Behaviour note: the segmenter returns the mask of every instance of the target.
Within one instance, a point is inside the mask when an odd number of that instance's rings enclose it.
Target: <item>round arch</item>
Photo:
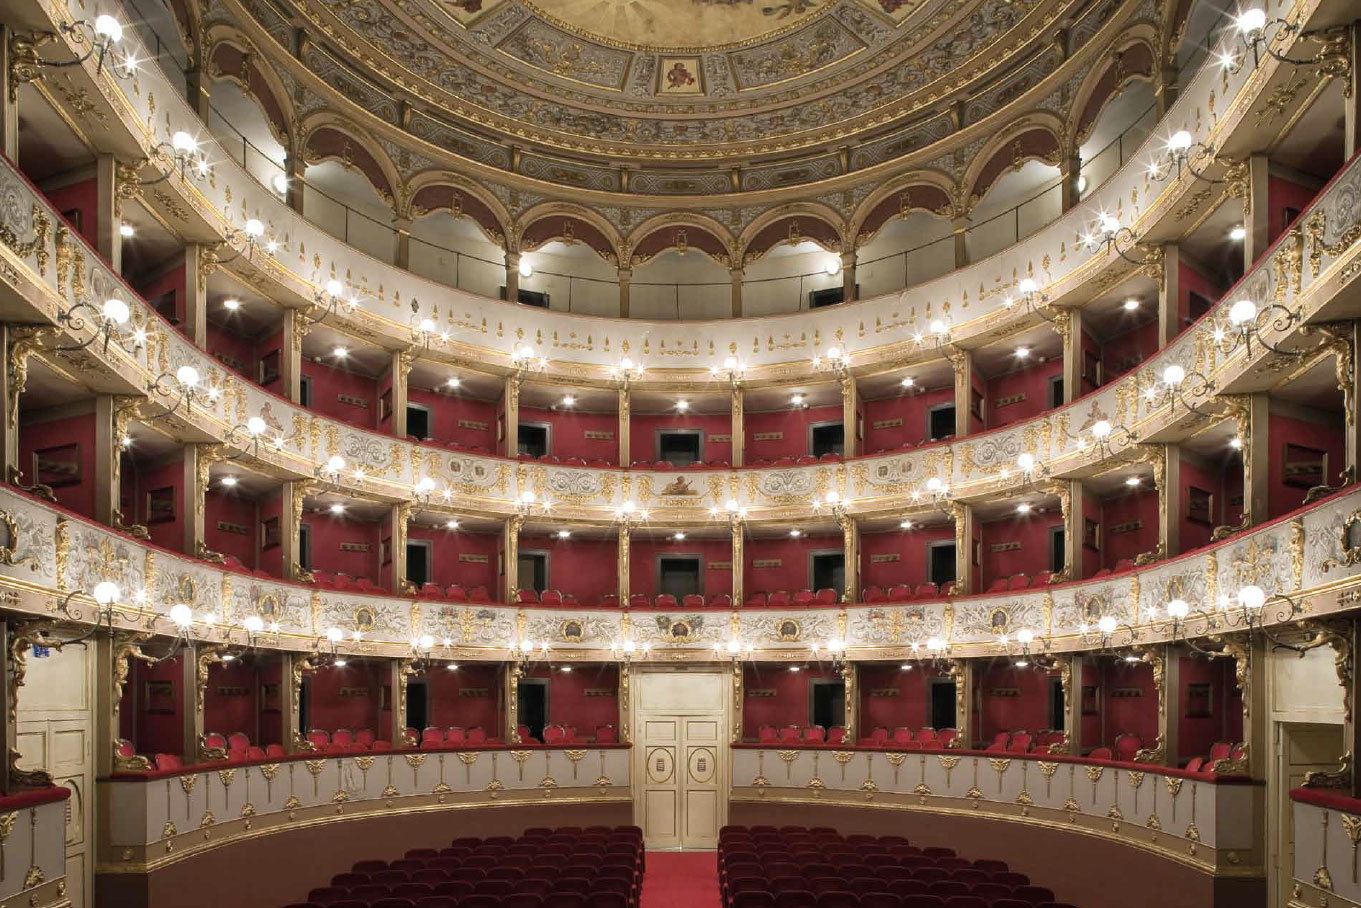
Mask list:
[[[517,253],[532,251],[554,241],[562,242],[566,244],[581,243],[586,245],[607,261],[618,265],[622,239],[611,224],[597,213],[578,204],[556,201],[534,206],[522,214],[514,229],[515,241],[508,246],[508,250]]]
[[[318,111],[305,119],[300,126],[302,157],[305,164],[316,164],[334,160],[346,167],[360,172],[395,211],[399,209],[400,178],[394,165],[385,152],[369,135],[336,113],[329,111]]]
[[[413,220],[445,210],[457,218],[465,218],[473,222],[490,241],[504,249],[511,216],[497,198],[471,181],[451,172],[430,170],[417,173],[408,182],[405,202],[397,214]]]
[[[628,261],[629,266],[642,265],[664,252],[671,250],[698,250],[721,266],[731,268],[735,259],[736,238],[715,219],[698,213],[673,212],[655,216],[644,221],[626,239],[624,247],[629,250]]]
[[[1154,51],[1151,41],[1152,27],[1144,25],[1131,30],[1122,44],[1113,48],[1103,63],[1093,68],[1079,87],[1071,107],[1073,117],[1070,122],[1068,148],[1072,153],[1087,139],[1105,107],[1123,92],[1128,85],[1137,80],[1152,81],[1154,77]]]
[[[277,72],[267,57],[258,53],[251,41],[234,28],[221,24],[214,24],[206,35],[206,56],[209,72],[213,79],[224,79],[235,84],[259,107],[275,137],[285,149],[295,149],[295,136],[290,125],[294,122],[295,110],[288,92]]]
[[[831,207],[815,203],[801,203],[796,205],[777,208],[757,218],[744,230],[739,240],[742,265],[757,261],[772,249],[780,245],[810,241],[831,252],[840,253],[845,245],[844,221]]]
[[[988,193],[1000,178],[1009,171],[1019,169],[1026,161],[1039,160],[1053,166],[1060,166],[1062,159],[1064,124],[1057,115],[1043,111],[1026,114],[999,131],[997,137],[981,149],[967,168],[962,184],[966,188],[964,196],[970,209],[976,206]]]
[[[952,217],[957,188],[948,175],[936,170],[923,170],[904,175],[885,184],[866,197],[852,217],[849,229],[850,236],[858,248],[868,242],[888,223],[896,218],[907,216],[911,211],[922,211],[944,217]]]

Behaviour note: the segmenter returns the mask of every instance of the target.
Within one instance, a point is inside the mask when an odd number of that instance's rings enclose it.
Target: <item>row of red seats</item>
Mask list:
[[[839,601],[840,595],[837,590],[830,588],[823,588],[816,591],[806,589],[797,591],[792,594],[785,590],[768,591],[757,591],[748,593],[744,601],[745,608],[829,605],[835,605]]]
[[[991,593],[1010,590],[1021,590],[1046,586],[1052,582],[1052,572],[1044,571],[1036,574],[1032,577],[1024,573],[1016,573],[1009,576],[996,578],[988,587],[987,592]]]
[[[916,599],[932,599],[953,594],[955,584],[950,581],[941,586],[933,582],[917,584],[915,589],[907,584],[898,584],[886,588],[875,586],[864,587],[861,594],[861,601],[865,603],[910,601]]]
[[[641,832],[637,827],[601,827],[530,828],[520,837],[459,838],[443,849],[412,849],[397,861],[367,860],[355,863],[351,871],[333,876],[330,885],[311,890],[307,901],[288,908],[587,908],[636,908],[645,862]]]
[[[417,594],[419,598],[427,600],[434,600],[476,604],[490,604],[495,601],[491,593],[485,585],[479,585],[467,588],[460,584],[452,584],[446,588],[433,583],[429,582],[423,584]]]
[[[772,459],[759,458],[752,461],[747,465],[754,467],[784,467],[800,465],[809,465],[821,462],[840,462],[844,459],[842,455],[834,452],[828,452],[819,456],[810,454],[793,456],[787,455]]]
[[[758,728],[757,743],[771,743],[794,744],[801,743],[838,745],[844,743],[846,735],[845,726],[834,726],[828,729],[815,725],[804,727],[792,724],[778,728],[772,725],[763,725]]]
[[[712,462],[696,461],[688,464],[680,465],[674,464],[668,461],[659,460],[650,462],[644,461],[636,461],[632,464],[632,468],[660,472],[683,470],[730,469],[730,465],[727,461]]]
[[[601,744],[618,744],[618,730],[611,724],[598,725],[595,730],[595,737],[589,741],[578,734],[578,729],[572,725],[550,724],[543,728],[543,742],[532,735],[527,725],[517,725],[517,733],[523,743],[561,745],[594,743]]]
[[[861,739],[860,745],[872,747],[899,747],[903,749],[942,748],[950,747],[958,734],[955,728],[936,729],[932,727],[923,727],[915,731],[909,727],[897,727],[890,733],[886,727],[875,727],[868,738]]]
[[[654,597],[639,592],[629,596],[629,608],[646,609],[650,608],[673,609],[682,607],[687,609],[712,608],[730,608],[732,604],[731,596],[719,592],[706,597],[699,594],[686,595],[679,600],[672,594],[659,594]],[[579,604],[577,598],[572,594],[551,589],[540,592],[530,589],[517,590],[516,598],[517,604],[526,605],[536,604],[551,607],[571,607]],[[615,594],[607,594],[600,597],[599,606],[606,608],[619,608],[621,599]]]
[[[242,763],[253,760],[261,760],[287,757],[287,752],[280,744],[271,744],[263,748],[249,745],[243,748],[225,749],[226,763]],[[179,754],[155,753],[148,759],[156,771],[175,771],[185,768],[184,760]],[[128,739],[120,738],[115,741],[115,754],[120,760],[131,760],[138,756],[134,744]],[[220,736],[205,736],[205,743],[210,747],[218,747],[213,741],[224,740]]]
[[[1186,765],[1186,770],[1194,772],[1199,771],[1218,772],[1221,761],[1235,762],[1243,760],[1246,754],[1245,745],[1226,742],[1217,742],[1212,745],[1209,756],[1192,758]]]
[[[1049,754],[1051,748],[1064,742],[1065,732],[1053,730],[1045,730],[1033,735],[1025,730],[997,732],[992,741],[983,749],[990,752],[1028,753]],[[1118,759],[1132,762],[1135,754],[1142,746],[1140,739],[1135,735],[1119,735],[1116,740],[1116,752],[1120,755],[1113,757],[1110,748],[1097,748],[1105,751],[1105,756],[1100,756],[1093,752],[1092,756],[1097,759]]]
[[[913,846],[904,836],[841,835],[828,828],[725,827],[719,838],[720,886],[726,908],[1041,908],[1072,908],[1055,902],[1052,890],[1032,885],[1025,875],[1011,871],[1003,861],[961,859],[949,848]]]
[[[516,458],[521,461],[594,468],[611,469],[617,468],[618,464],[602,458],[596,458],[588,459],[575,456],[561,457],[551,454],[546,454],[537,456],[529,453],[522,453]]]

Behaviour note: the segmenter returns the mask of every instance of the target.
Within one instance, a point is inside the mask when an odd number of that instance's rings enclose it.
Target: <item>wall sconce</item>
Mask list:
[[[73,351],[86,348],[99,339],[103,338],[103,352],[107,354],[111,340],[116,334],[121,336],[131,314],[128,304],[119,298],[111,297],[98,307],[86,302],[77,303],[57,313],[57,323],[70,332],[76,333],[87,329],[87,318],[95,330],[86,340],[72,345],[54,347],[58,351]]]
[[[644,370],[629,357],[623,357],[617,365],[611,367],[609,371],[611,377],[620,383],[622,387],[627,388],[630,382],[642,377]]]
[[[344,284],[336,278],[331,278],[323,287],[314,291],[313,304],[310,311],[320,309],[322,313],[314,317],[306,315],[306,323],[309,327],[320,323],[330,316],[337,313],[342,309],[348,314],[353,313],[357,307],[358,301],[357,297],[346,297]]]
[[[1082,244],[1090,250],[1104,249],[1106,254],[1113,252],[1128,262],[1141,267],[1150,263],[1154,259],[1152,254],[1137,257],[1131,254],[1131,250],[1141,249],[1137,236],[1128,226],[1123,226],[1115,215],[1101,213],[1093,226],[1081,239]]]
[[[245,423],[238,423],[230,429],[225,439],[227,446],[241,448],[242,452],[229,458],[229,460],[236,460],[245,455],[247,447],[252,455],[258,458],[261,440],[269,427],[263,417],[255,416],[247,419]],[[279,433],[269,444],[276,450],[282,451],[286,443],[283,435]]]
[[[837,346],[833,346],[828,348],[824,356],[814,356],[812,362],[814,368],[823,371],[828,371],[843,374],[848,371],[851,363],[850,353]]]
[[[627,500],[614,510],[614,518],[616,522],[626,527],[632,527],[647,521],[649,514],[647,509],[639,509],[633,501]]]
[[[1027,277],[1020,280],[1016,285],[1017,296],[1008,295],[1003,301],[1004,308],[1010,310],[1015,308],[1018,302],[1022,305],[1025,311],[1034,313],[1051,324],[1055,324],[1059,321],[1058,315],[1048,303],[1048,296],[1039,287],[1038,283],[1033,278]]]
[[[1165,366],[1161,377],[1154,386],[1145,390],[1144,396],[1157,407],[1167,403],[1175,411],[1178,403],[1190,412],[1207,417],[1214,415],[1192,403],[1192,398],[1208,398],[1215,388],[1214,382],[1198,372],[1188,374],[1183,366],[1173,363]]]
[[[1220,53],[1219,64],[1232,73],[1239,72],[1250,52],[1254,68],[1259,67],[1263,53],[1281,62],[1297,67],[1321,66],[1321,76],[1345,76],[1349,71],[1347,58],[1348,38],[1346,25],[1305,33],[1301,31],[1298,24],[1279,17],[1269,18],[1262,8],[1250,7],[1242,10],[1234,17],[1233,30],[1245,49],[1243,60],[1233,53]],[[1294,58],[1279,53],[1273,46],[1296,35],[1321,41],[1324,46],[1317,54],[1308,58]]]
[[[739,637],[734,634],[725,641],[721,640],[715,642],[713,646],[716,659],[727,659],[735,666],[745,658],[750,656],[754,648],[752,644],[743,642]]]
[[[548,361],[546,357],[538,356],[532,346],[526,344],[514,347],[509,355],[517,377],[521,378],[532,370],[541,370],[546,368]]]
[[[613,659],[628,665],[636,658],[645,659],[651,653],[652,645],[650,641],[643,641],[641,646],[631,638],[627,638],[621,641],[617,640],[611,642],[610,648]]]
[[[737,499],[729,498],[721,509],[716,506],[710,507],[710,514],[713,518],[726,520],[732,528],[741,524],[747,518],[747,508],[739,505]]]
[[[740,382],[746,365],[739,361],[736,356],[728,355],[724,360],[721,366],[714,365],[710,370],[712,378],[726,380],[732,389],[736,389]]]
[[[837,491],[833,490],[827,492],[822,499],[814,498],[812,502],[812,507],[815,513],[820,513],[825,510],[838,522],[847,515],[849,510],[847,501],[841,497]]]
[[[202,387],[202,380],[196,366],[186,364],[178,367],[173,374],[167,372],[159,374],[153,381],[148,382],[146,390],[149,396],[155,397],[166,396],[174,397],[174,404],[167,408],[167,415],[175,413],[183,402],[186,406],[186,412],[191,411],[196,396]],[[201,392],[209,402],[217,402],[222,392],[216,387],[210,386]]]
[[[1272,303],[1263,308],[1247,297],[1236,300],[1229,308],[1228,317],[1231,328],[1235,335],[1234,347],[1241,341],[1248,357],[1252,356],[1252,342],[1254,338],[1264,348],[1279,355],[1301,358],[1305,351],[1285,350],[1270,343],[1263,337],[1263,330],[1268,327],[1276,332],[1283,332],[1303,323],[1302,308],[1291,309],[1279,303]],[[1216,343],[1224,340],[1223,329],[1217,329],[1215,333]]]

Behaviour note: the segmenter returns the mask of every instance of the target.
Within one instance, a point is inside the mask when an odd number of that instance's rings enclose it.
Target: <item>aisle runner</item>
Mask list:
[[[652,851],[646,855],[646,871],[642,889],[641,908],[719,908],[720,904],[716,852],[692,852]]]

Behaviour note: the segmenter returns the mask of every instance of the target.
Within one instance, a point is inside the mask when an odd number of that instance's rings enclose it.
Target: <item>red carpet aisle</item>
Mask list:
[[[720,908],[716,852],[687,852],[653,851],[646,855],[646,871],[642,891],[641,908]]]

